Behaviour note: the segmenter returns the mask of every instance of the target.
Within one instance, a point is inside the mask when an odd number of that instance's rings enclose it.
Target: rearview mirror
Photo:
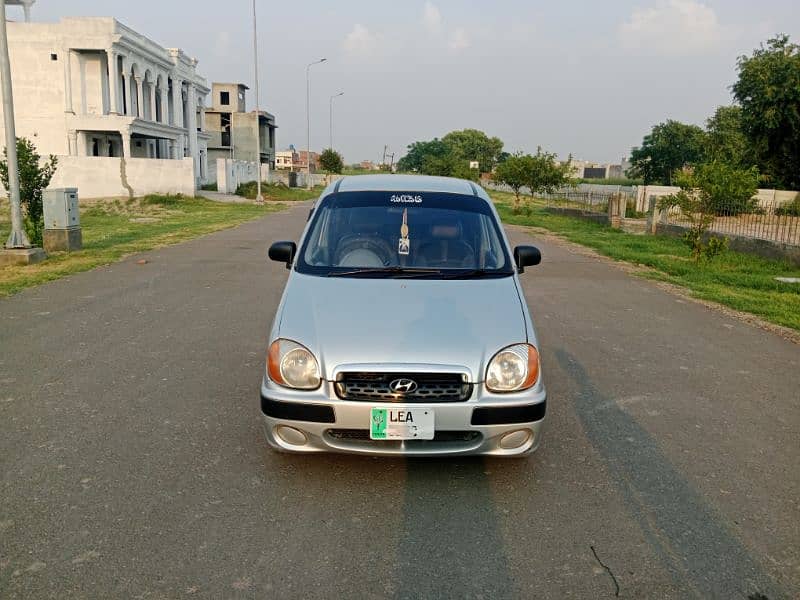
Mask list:
[[[534,266],[540,264],[541,260],[541,251],[536,247],[523,245],[514,248],[514,259],[519,273],[523,273],[526,266]]]
[[[291,268],[294,256],[296,252],[296,244],[291,241],[280,241],[272,244],[269,249],[268,255],[271,260],[278,262],[284,262],[287,269]]]

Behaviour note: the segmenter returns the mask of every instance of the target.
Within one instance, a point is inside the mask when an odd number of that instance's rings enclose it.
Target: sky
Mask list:
[[[381,159],[386,145],[397,161],[411,142],[439,137],[454,129],[475,128],[502,139],[508,152],[534,152],[538,146],[560,155],[601,162],[620,162],[653,126],[670,118],[702,126],[718,105],[730,104],[738,56],[746,54],[780,31],[800,41],[800,11],[795,0],[628,0],[554,2],[529,0],[392,0],[311,0],[283,2],[258,0],[260,106],[276,115],[278,148],[306,146],[306,64],[323,57],[328,61],[311,68],[311,146],[317,151],[329,146],[329,98],[342,90],[344,95],[334,100],[334,146],[349,163]],[[252,0],[102,0],[38,0],[32,11],[34,21],[56,21],[63,16],[112,16],[165,47],[179,47],[199,60],[198,72],[209,80],[253,84]],[[9,19],[22,15],[20,8],[8,7]],[[248,107],[254,107],[253,89],[249,90]]]

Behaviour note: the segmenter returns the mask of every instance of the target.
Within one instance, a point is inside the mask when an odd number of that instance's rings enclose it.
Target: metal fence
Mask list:
[[[743,205],[727,204],[719,206],[709,230],[716,233],[765,240],[772,242],[800,246],[800,199],[790,203],[782,203],[771,200],[754,200]],[[677,208],[666,213],[666,223],[687,227],[691,226],[691,220]]]
[[[569,187],[549,193],[536,193],[535,198],[544,201],[546,206],[565,208],[574,208],[590,213],[606,214],[609,200],[620,195],[624,196],[632,210],[634,199],[633,188],[624,188],[620,186],[606,186],[587,184],[582,184],[575,187]],[[500,184],[492,183],[485,186],[495,190],[513,193],[510,187]],[[529,196],[531,191],[527,188],[522,188],[521,193]]]

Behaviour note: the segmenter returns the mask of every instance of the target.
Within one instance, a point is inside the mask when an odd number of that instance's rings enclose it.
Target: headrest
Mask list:
[[[439,219],[434,221],[431,227],[431,236],[438,239],[457,239],[461,237],[461,225],[457,220],[443,219]]]

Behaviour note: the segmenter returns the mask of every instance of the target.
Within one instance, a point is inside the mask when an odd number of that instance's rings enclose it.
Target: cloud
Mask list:
[[[379,36],[371,31],[366,27],[360,24],[355,24],[350,32],[346,37],[343,43],[344,48],[347,53],[355,55],[364,55],[373,52],[377,48],[379,40]]]
[[[462,28],[456,28],[450,35],[448,43],[448,46],[451,51],[456,52],[462,51],[470,46],[470,41],[469,36],[466,30]]]
[[[439,33],[442,28],[442,19],[441,14],[437,6],[436,6],[430,2],[426,2],[424,6],[422,20],[423,26],[431,33]]]
[[[628,21],[621,24],[619,28],[620,41],[623,47],[672,56],[696,54],[717,47],[727,35],[725,28],[720,24],[714,10],[701,2],[694,0],[659,0],[655,6],[648,8],[635,8]]]

